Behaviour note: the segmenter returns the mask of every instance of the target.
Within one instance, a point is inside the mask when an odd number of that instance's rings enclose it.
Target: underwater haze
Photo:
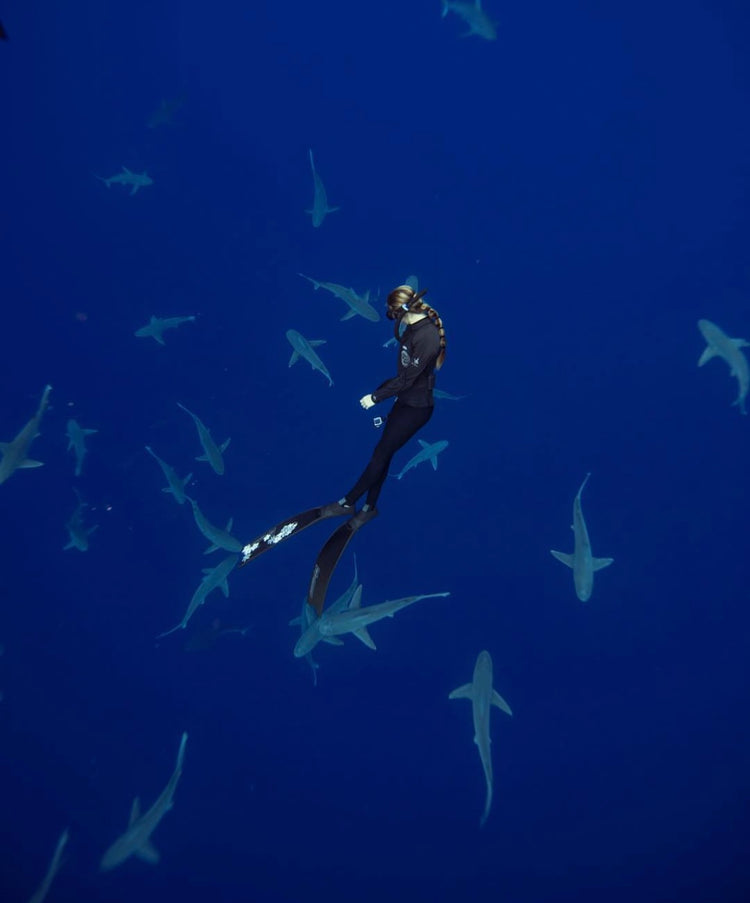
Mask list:
[[[561,0],[248,2],[0,3],[3,186],[0,196],[0,902],[5,903],[246,903],[460,903],[742,903],[750,898],[750,618],[748,357],[750,322],[750,8],[739,0]],[[403,362],[386,315],[386,295],[411,276],[444,323],[447,346],[432,419],[395,457],[373,520],[355,534],[333,575],[327,604],[368,605],[433,593],[359,633],[322,634],[310,661],[294,655],[304,603],[318,551],[342,520],[324,520],[238,568],[246,544],[298,513],[342,498],[368,462],[393,399],[365,411],[359,404]]]

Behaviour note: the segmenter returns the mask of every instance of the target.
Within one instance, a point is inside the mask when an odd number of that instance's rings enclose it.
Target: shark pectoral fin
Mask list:
[[[473,683],[468,683],[456,689],[449,694],[449,699],[472,699],[473,693]]]
[[[138,818],[140,818],[141,813],[139,797],[136,797],[132,804],[128,825],[130,828]]]
[[[427,448],[430,444],[424,440],[420,439],[417,440],[422,448]]]
[[[700,367],[717,355],[716,351],[712,346],[707,346],[701,355],[698,362],[698,366]]]
[[[302,624],[302,620],[301,616],[297,616],[289,621],[288,624],[290,626],[301,626]]]
[[[349,604],[348,610],[352,610],[359,609],[361,606],[362,588],[361,584],[356,587]]]
[[[225,528],[225,529],[227,533],[231,533],[231,531],[233,524],[233,517],[230,517]]]
[[[150,864],[157,864],[160,860],[160,855],[158,851],[148,839],[141,846],[134,851],[134,855],[140,859]]]
[[[346,321],[356,316],[356,312],[353,310],[349,310],[348,312],[341,317],[341,321]]]
[[[345,643],[339,637],[333,636],[328,637],[324,637],[322,641],[335,646],[341,646]]]
[[[327,207],[326,209],[326,213],[328,213],[340,211],[341,208],[339,206],[336,206],[332,207]]]
[[[293,366],[296,363],[300,356],[298,352],[294,351],[291,356],[289,361],[288,366],[289,367]]]
[[[430,459],[431,462],[433,467],[433,471],[438,469],[438,461],[437,456],[432,456]]]
[[[138,190],[140,186],[138,183],[134,184],[133,185],[130,192],[130,196],[134,195]]]
[[[607,567],[613,563],[614,559],[612,558],[592,558],[592,568],[594,572],[601,570]]]
[[[220,585],[221,590],[225,598],[229,598],[229,589],[227,579],[225,578]]]
[[[91,435],[96,433],[99,431],[96,429],[83,429],[84,435]]]
[[[229,438],[228,438],[223,442],[219,448],[222,453],[227,449],[231,441],[231,437]]]
[[[192,472],[186,476],[182,482],[183,489],[187,487],[192,479],[193,478],[193,474]]]
[[[550,550],[550,553],[559,561],[570,568],[574,568],[574,556],[570,554],[563,553],[555,550]]]
[[[491,700],[491,704],[494,705],[510,716],[512,716],[512,711],[506,701],[496,692],[498,691],[493,690]]]
[[[207,455],[203,454],[204,455],[196,456],[195,459],[197,461],[202,462],[206,462],[209,460],[208,459]]]
[[[160,335],[155,334],[151,334],[152,336],[160,345],[165,346],[165,341],[164,341],[162,336]]]
[[[218,550],[219,546],[215,544],[211,544],[210,546],[206,548],[203,554],[206,555]]]
[[[745,340],[741,338],[732,338],[731,341],[737,348],[750,347],[750,343]]]
[[[368,632],[366,627],[359,628],[361,629],[353,631],[353,635],[357,637],[360,641],[373,650],[376,650],[376,646],[374,642]]]
[[[308,344],[313,347],[315,347],[319,346],[323,344],[326,344],[327,340],[308,340]]]
[[[31,459],[26,459],[18,465],[20,469],[26,469],[35,468],[43,466],[43,462]]]

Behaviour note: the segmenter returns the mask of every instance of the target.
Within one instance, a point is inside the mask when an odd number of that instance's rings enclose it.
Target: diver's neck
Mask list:
[[[413,313],[409,312],[404,315],[403,321],[407,327],[413,325],[427,317],[427,314],[423,313]]]

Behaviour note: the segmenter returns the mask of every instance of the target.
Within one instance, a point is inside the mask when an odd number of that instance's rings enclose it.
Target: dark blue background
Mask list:
[[[486,0],[486,12],[499,23],[496,43],[459,37],[466,27],[454,14],[441,21],[439,2],[145,3],[6,3],[0,11],[11,40],[0,48],[2,192],[0,196],[0,439],[9,440],[33,412],[45,382],[55,387],[34,452],[47,466],[18,474],[0,488],[0,899],[25,900],[40,880],[62,827],[72,836],[49,901],[438,901],[741,901],[750,895],[748,610],[748,420],[730,406],[737,387],[720,361],[698,371],[700,316],[750,339],[748,181],[750,174],[748,14],[744,1],[634,0],[624,3]],[[339,321],[344,305],[300,279],[297,272],[383,293],[415,271],[446,323],[449,347],[439,386],[467,398],[440,403],[422,438],[451,440],[436,474],[426,465],[385,486],[380,517],[355,540],[366,604],[418,592],[452,591],[374,627],[376,654],[349,638],[342,649],[318,648],[319,685],[291,654],[295,616],[326,527],[316,528],[230,578],[231,599],[213,595],[193,623],[253,624],[248,637],[223,637],[207,651],[186,653],[184,635],[153,639],[180,618],[208,560],[189,512],[161,493],[162,475],[142,448],[148,443],[182,474],[195,470],[194,492],[209,518],[247,539],[294,511],[337,497],[354,481],[378,436],[356,401],[395,370],[387,322]],[[163,859],[156,869],[133,859],[111,874],[97,872],[102,851],[124,830],[133,795],[149,805],[167,782],[182,730],[191,734],[175,807],[153,837]],[[487,826],[479,831],[484,785],[467,703],[446,701],[484,647],[493,655],[496,687],[514,708],[514,719],[493,713],[495,803]],[[587,470],[593,473],[583,499],[595,553],[616,558],[584,605],[549,548],[569,549],[571,501]],[[199,452],[194,427],[175,402],[196,410],[219,441],[231,435],[223,478],[191,460]],[[100,525],[88,552],[62,551],[77,484]],[[335,388],[303,363],[288,370],[287,328],[321,339]],[[69,416],[98,431],[78,482],[63,432]],[[337,212],[311,229],[309,146]],[[199,315],[159,345],[132,335],[151,315]],[[155,180],[135,196],[97,181],[124,165]],[[162,97],[186,99],[173,127],[146,128]],[[337,595],[352,578],[348,555],[331,590]]]

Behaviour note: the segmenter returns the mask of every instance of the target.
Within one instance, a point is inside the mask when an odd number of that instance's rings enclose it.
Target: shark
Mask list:
[[[176,501],[182,505],[185,501],[187,497],[185,489],[192,479],[193,473],[188,474],[184,479],[180,479],[174,470],[153,451],[151,447],[147,446],[144,448],[157,462],[161,468],[169,486],[163,488],[161,492],[172,494]]]
[[[136,797],[133,803],[127,830],[114,842],[104,854],[100,863],[100,870],[105,871],[115,868],[133,855],[151,864],[159,863],[160,855],[151,842],[151,835],[157,827],[166,813],[172,809],[175,792],[182,773],[188,735],[185,731],[182,735],[178,751],[175,769],[165,788],[148,811],[141,813],[139,797]]]
[[[148,324],[136,330],[134,334],[137,337],[151,337],[158,343],[164,347],[163,333],[168,330],[177,328],[184,323],[195,321],[196,316],[180,316],[164,318],[160,318],[152,315]]]
[[[178,402],[178,407],[190,415],[194,422],[198,432],[199,440],[204,451],[203,456],[199,456],[194,460],[208,462],[214,471],[221,476],[224,472],[224,463],[222,455],[230,443],[231,439],[227,438],[219,447],[213,440],[209,431],[200,419],[193,413],[180,403]]]
[[[587,601],[591,596],[593,589],[594,573],[613,564],[614,558],[597,558],[592,555],[591,545],[581,506],[581,494],[590,477],[588,472],[575,497],[573,505],[573,521],[571,528],[574,534],[574,550],[572,554],[563,553],[555,550],[550,550],[551,554],[558,560],[573,570],[574,585],[577,596],[581,601]]]
[[[750,343],[743,339],[728,337],[717,325],[706,319],[700,319],[698,323],[698,327],[707,344],[698,362],[698,367],[702,366],[714,357],[720,357],[728,364],[731,376],[737,377],[738,385],[738,395],[733,405],[738,407],[743,415],[747,415],[746,402],[750,380],[748,361],[741,348],[750,347]]]
[[[294,649],[294,656],[298,658],[305,657],[313,670],[314,680],[314,686],[317,686],[317,674],[318,664],[313,661],[311,653],[314,647],[321,641],[334,645],[343,645],[343,641],[334,636],[323,637],[317,629],[320,621],[314,608],[308,604],[306,597],[303,603],[301,616],[290,621],[290,626],[300,626],[301,635]],[[354,578],[347,590],[329,607],[328,614],[335,614],[347,608],[358,586],[358,580],[357,565],[355,556]]]
[[[453,2],[453,0],[443,0],[442,18],[446,17],[449,12],[453,12],[463,19],[469,27],[469,31],[463,34],[462,37],[468,37],[474,35],[490,41],[495,40],[497,36],[495,25],[482,9],[481,0],[477,0],[473,3],[467,2]]]
[[[40,885],[29,901],[29,903],[43,903],[47,895],[62,862],[62,855],[69,838],[69,832],[65,828],[59,838],[47,871]]]
[[[76,549],[83,552],[87,551],[89,546],[89,536],[98,529],[98,524],[91,527],[85,527],[83,520],[83,513],[88,506],[78,491],[74,489],[78,500],[78,505],[74,510],[69,520],[65,525],[69,535],[69,542],[63,548],[63,550]]]
[[[181,96],[173,99],[162,99],[160,105],[151,115],[147,123],[148,128],[152,129],[167,125],[175,125],[174,115],[185,105],[186,100],[185,96]]]
[[[493,791],[493,776],[491,755],[490,722],[491,706],[495,706],[510,716],[512,712],[506,701],[493,688],[493,665],[489,651],[482,650],[476,660],[471,683],[462,685],[449,694],[449,699],[471,699],[474,731],[474,742],[477,746],[485,777],[486,785],[485,805],[479,826],[484,826],[491,808]]]
[[[438,469],[438,462],[437,457],[450,443],[446,440],[441,440],[434,443],[429,443],[423,440],[418,440],[422,448],[419,452],[410,459],[401,471],[396,476],[397,479],[401,479],[405,473],[427,460],[431,461],[434,470]]]
[[[288,329],[285,336],[292,346],[293,352],[289,361],[288,368],[295,364],[301,358],[305,359],[311,366],[315,370],[319,371],[329,382],[329,387],[333,386],[333,381],[329,372],[317,353],[313,349],[325,343],[327,340],[308,340],[297,331],[293,329]]]
[[[327,195],[322,181],[319,176],[315,167],[313,153],[309,148],[309,157],[312,173],[314,185],[314,195],[312,208],[304,211],[311,215],[313,227],[317,228],[321,226],[328,213],[338,211],[340,207],[332,207],[328,206]]]
[[[201,582],[191,598],[190,602],[181,622],[174,627],[158,635],[157,640],[181,629],[185,629],[190,619],[198,608],[205,603],[207,597],[215,588],[220,588],[225,597],[229,597],[229,591],[227,579],[239,560],[239,555],[232,554],[226,557],[217,565],[213,568],[207,568],[202,571],[204,575]]]
[[[72,450],[76,460],[75,467],[75,476],[80,477],[82,470],[83,461],[87,452],[85,441],[86,437],[90,435],[96,434],[99,430],[83,428],[73,419],[69,419],[66,426],[66,436],[68,440],[67,451]]]
[[[462,400],[467,396],[458,396],[450,393],[443,390],[437,389],[433,389],[433,396],[438,399],[455,401]]]
[[[42,418],[48,404],[49,397],[52,387],[48,384],[44,390],[36,412],[33,416],[19,432],[13,440],[0,443],[0,484],[5,483],[18,469],[30,469],[42,466],[43,462],[31,459],[26,456],[34,439],[39,436],[39,429]]]
[[[240,541],[234,538],[230,533],[233,523],[233,518],[229,519],[225,530],[216,527],[209,522],[201,511],[196,501],[192,497],[186,496],[192,508],[194,518],[199,530],[211,544],[203,554],[207,554],[222,549],[231,552],[237,553],[242,551],[243,545]]]
[[[378,311],[369,303],[370,291],[361,296],[353,289],[340,284],[320,281],[301,273],[297,274],[312,283],[316,291],[321,287],[346,303],[350,309],[341,317],[342,321],[349,320],[358,315],[372,322],[377,322],[381,319]]]
[[[387,617],[394,617],[395,613],[416,602],[424,599],[450,596],[450,592],[417,595],[384,602],[363,608],[361,607],[362,585],[360,584],[356,589],[346,610],[334,613],[324,613],[316,626],[323,639],[350,633],[371,649],[375,650],[376,646],[368,631],[368,626]]]
[[[130,196],[136,194],[140,188],[152,185],[153,181],[145,171],[142,173],[135,173],[123,166],[121,172],[109,178],[105,178],[97,175],[96,178],[105,183],[108,188],[113,184],[119,184],[124,186],[131,185]]]

